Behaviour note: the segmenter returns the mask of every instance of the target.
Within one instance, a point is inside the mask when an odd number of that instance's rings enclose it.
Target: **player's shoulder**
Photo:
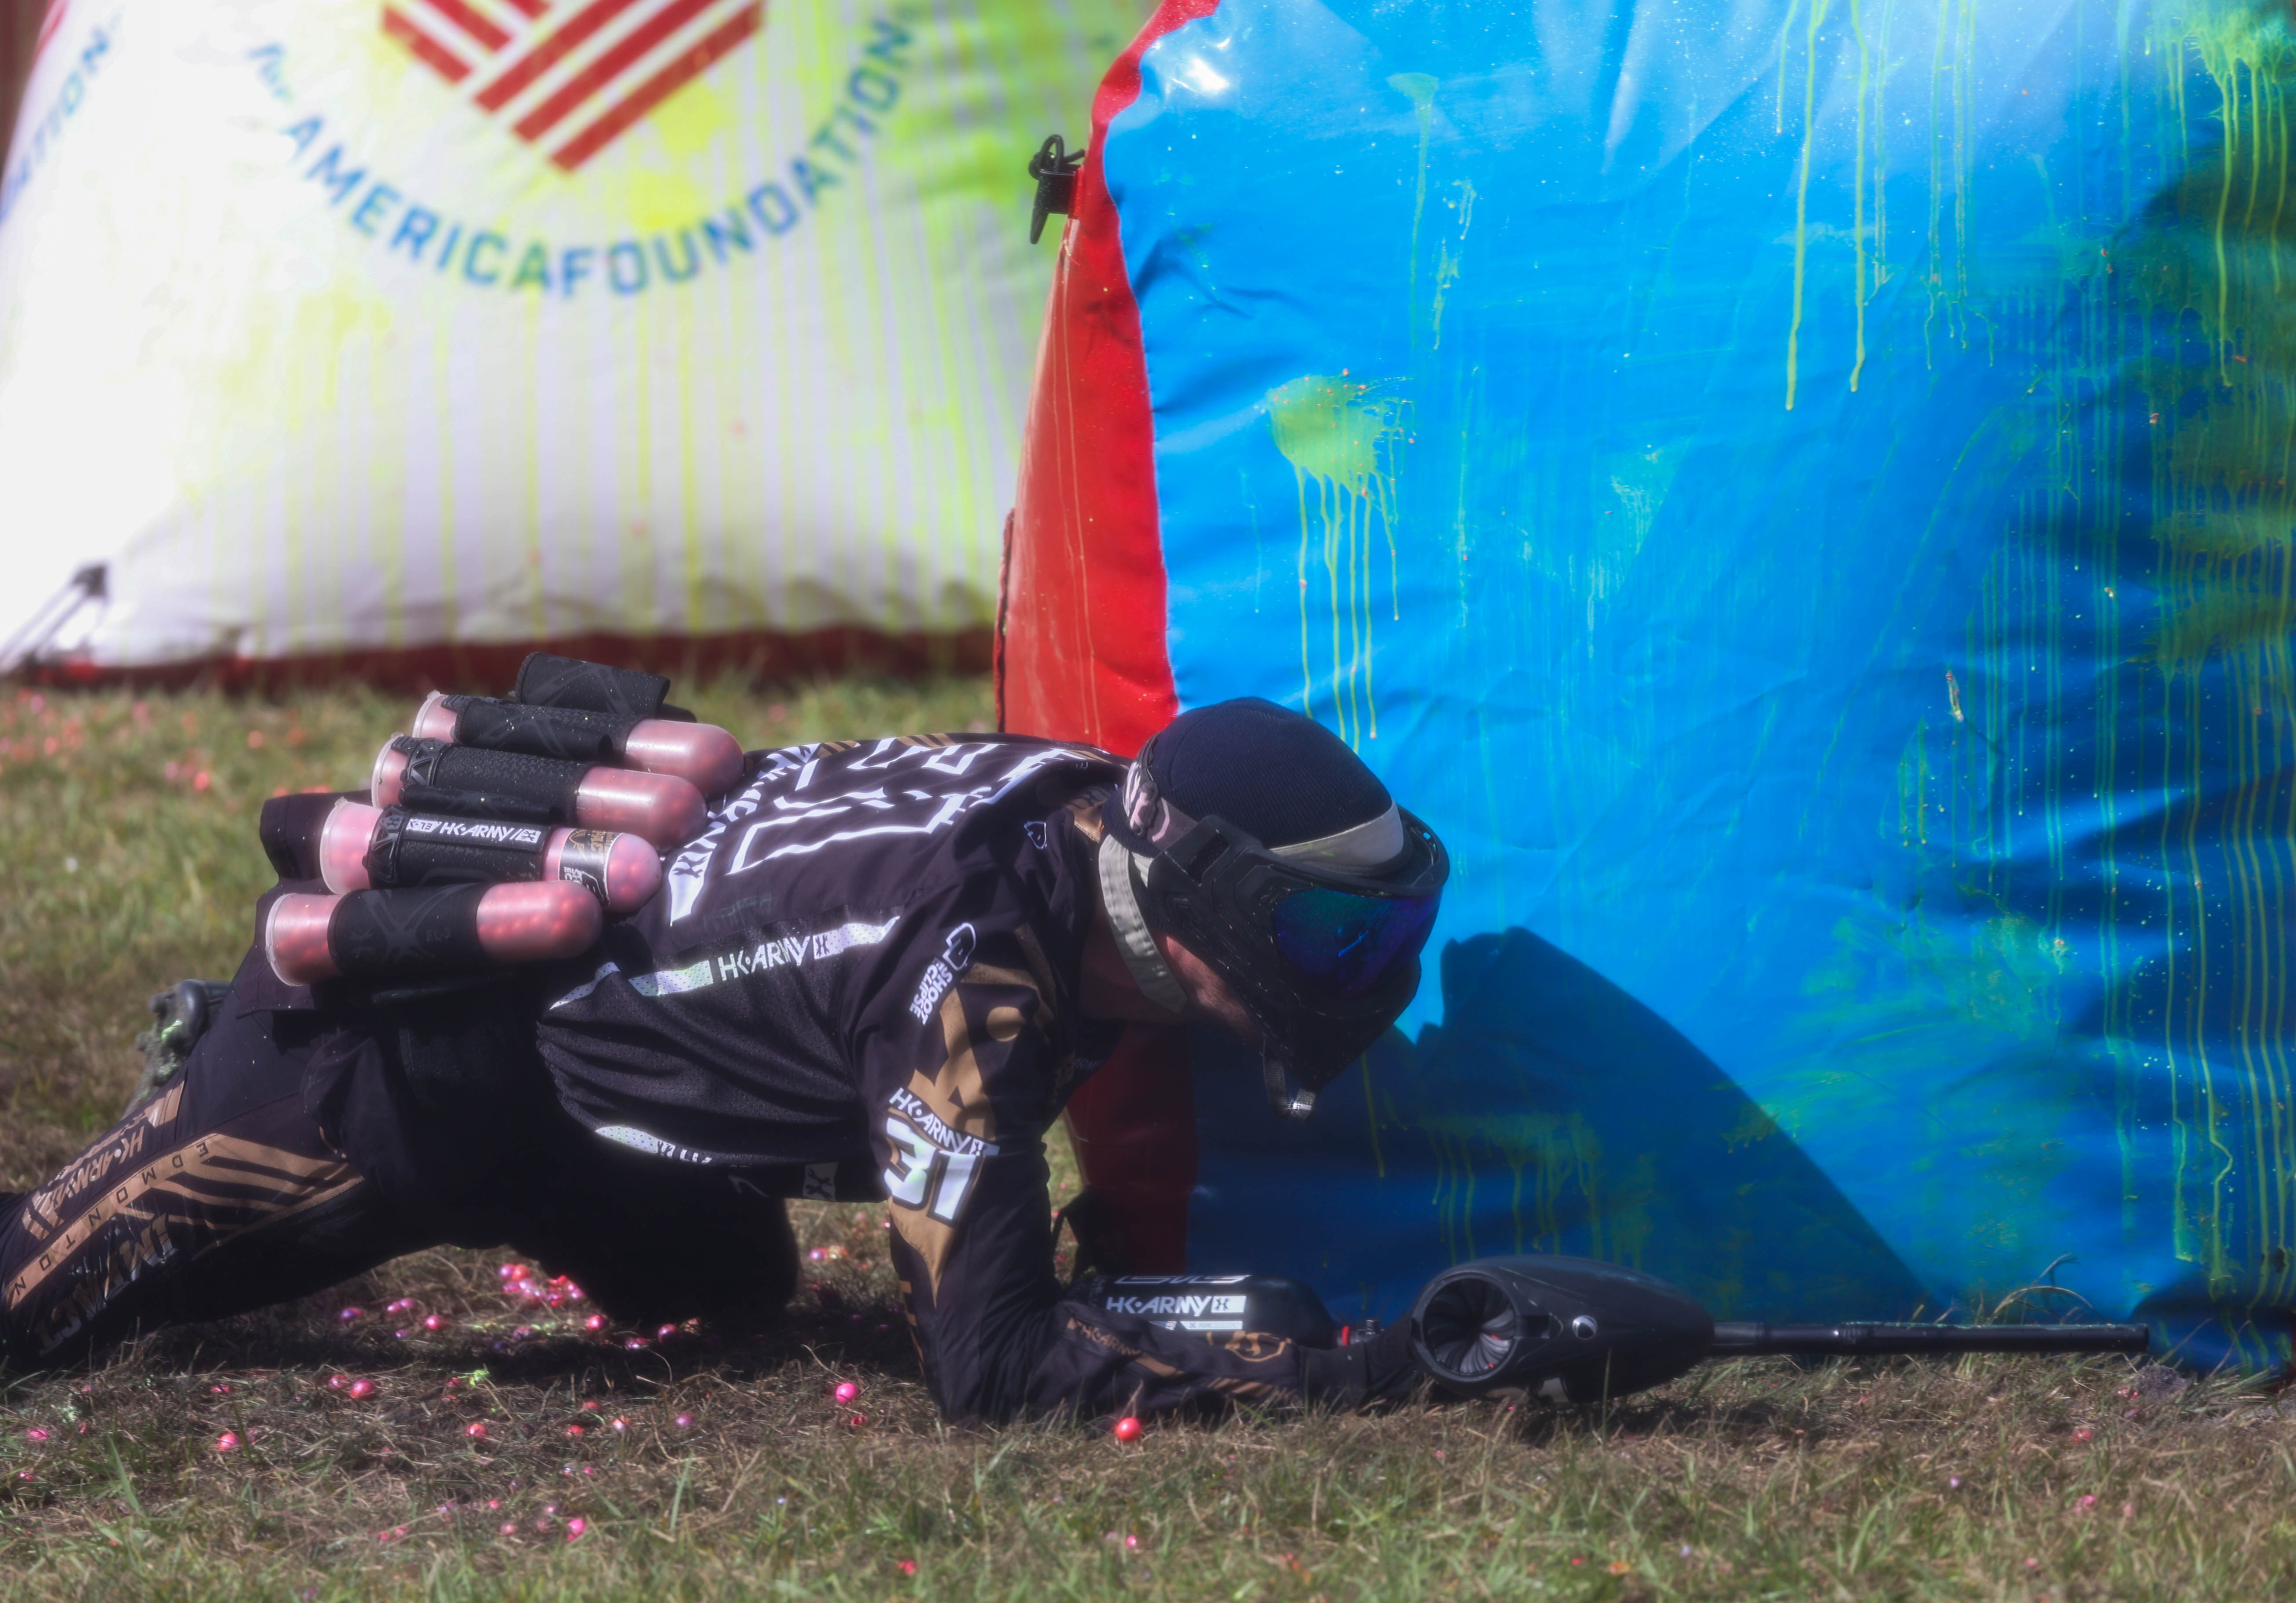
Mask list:
[[[746,753],[748,779],[792,789],[808,789],[857,775],[872,785],[899,778],[922,791],[964,791],[1000,781],[1008,781],[1055,772],[1096,772],[1105,778],[1121,777],[1124,760],[1087,743],[1019,733],[966,732],[890,735],[861,740],[832,740]]]
[[[1031,854],[1053,844],[1047,822],[1083,790],[1105,790],[1123,772],[1117,760],[1095,748],[1032,737],[967,733],[817,742],[755,753],[743,785],[713,810],[704,831],[670,857],[661,912],[678,940],[736,932],[763,920],[807,920],[840,909],[893,909],[978,876],[1015,872],[1029,879]]]

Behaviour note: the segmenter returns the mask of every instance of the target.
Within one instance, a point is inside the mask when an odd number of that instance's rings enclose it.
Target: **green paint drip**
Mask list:
[[[1813,0],[1808,20],[1803,110],[1803,133],[1798,171],[1792,313],[1787,346],[1785,410],[1793,410],[1797,391],[1799,345],[1804,309],[1804,295],[1807,272],[1808,196],[1815,126],[1818,31],[1827,9],[1827,0]]]
[[[1434,288],[1431,298],[1428,348],[1431,351],[1440,349],[1442,317],[1447,291],[1459,277],[1466,237],[1472,225],[1476,193],[1472,182],[1462,179],[1455,184],[1460,194],[1455,204],[1457,214],[1458,229],[1455,241],[1439,246]]]
[[[2206,744],[2227,745],[2236,812],[2225,834],[2236,846],[2228,883],[2204,884],[2198,817],[2188,813],[2181,839],[2162,839],[2183,863],[2172,878],[2192,971],[2170,1027],[2169,1051],[2177,1069],[2176,1220],[2178,1255],[2202,1265],[2222,1296],[2255,1272],[2234,1259],[2227,1242],[2241,1223],[2265,1271],[2252,1296],[2290,1289],[2287,1248],[2296,1228],[2288,1164],[2291,1071],[2280,1026],[2286,962],[2287,806],[2275,796],[2267,822],[2261,792],[2287,765],[2285,732],[2295,695],[2288,658],[2296,503],[2286,482],[2296,367],[2279,293],[2285,242],[2277,229],[2287,176],[2286,112],[2296,54],[2284,18],[2239,8],[2197,8],[2169,20],[2161,53],[2177,70],[2195,60],[2218,94],[2218,108],[2182,122],[2213,121],[2222,133],[2218,149],[2197,155],[2162,200],[2163,224],[2124,265],[2135,288],[2158,310],[2197,317],[2210,339],[2207,368],[2159,356],[2139,365],[2153,428],[2157,514],[2152,530],[2161,549],[2161,623],[2145,646],[2172,717],[2191,732],[2175,784],[2194,785]],[[2231,950],[2238,953],[2229,1061],[2211,1050],[2209,1017],[2211,926],[2226,924]],[[2232,684],[2223,712],[2202,702],[2200,673],[2217,665]],[[2248,1127],[2247,1150],[2235,1154],[2223,1136],[2232,1120]],[[2259,226],[2260,196],[2276,199]]]
[[[1424,73],[1407,72],[1392,75],[1386,80],[1390,87],[1409,99],[1414,104],[1418,133],[1417,165],[1408,263],[1408,301],[1415,340],[1419,314],[1417,290],[1422,225],[1423,220],[1432,120],[1432,102],[1439,80]]]
[[[1903,765],[1898,833],[1928,887],[1997,902],[2038,828],[2056,887],[2080,876],[2066,845],[2091,807],[2107,851],[2090,868],[2105,893],[2092,970],[2106,978],[2096,1063],[2113,1075],[2122,1231],[2133,1242],[2162,1234],[2228,1307],[2284,1305],[2296,1288],[2296,1072],[2287,1044],[2291,886],[2296,886],[2296,801],[2284,778],[2296,762],[2296,323],[2285,307],[2289,102],[2296,80],[2296,39],[2284,13],[2219,0],[2162,14],[2129,43],[2121,65],[2124,100],[2144,102],[2138,75],[2159,74],[2160,123],[2122,122],[2123,160],[2141,174],[2149,146],[2172,176],[2125,209],[2142,219],[2101,250],[2093,238],[2064,254],[2063,282],[2007,308],[2054,331],[2018,355],[2033,362],[2030,394],[2058,397],[2054,412],[1997,413],[1976,435],[2030,464],[1998,470],[2029,481],[1958,655],[1954,724],[1915,732]],[[1967,126],[1963,0],[1944,0],[1934,68],[1929,294],[1950,331],[1974,311],[1961,143]],[[2130,839],[2129,797],[2165,797],[2142,851],[2159,863],[2161,902],[2128,911],[2113,841]],[[2149,1075],[2166,1089],[2169,1195],[2146,1215],[2139,1088]],[[2076,727],[2094,716],[2095,775],[2074,786],[2042,732]],[[1971,1048],[2012,1072],[2039,1072],[2057,1026],[2036,1016],[2029,1047]],[[2151,468],[2126,511],[2079,492],[2130,458]],[[2094,617],[2100,676],[2061,658],[2058,620]],[[1873,1052],[1836,1052],[1859,1076],[1886,1080],[1894,1028],[1878,1017],[1866,1029]],[[2079,220],[2037,159],[2047,235],[2062,237]],[[1991,959],[2013,977],[2034,955],[2022,933]],[[2054,894],[2030,939],[2053,953],[2061,911]],[[2138,766],[2128,730],[2162,731]],[[1890,962],[1938,961],[1934,936]],[[2083,398],[2107,386],[2131,404],[2100,408]],[[2200,339],[2159,340],[2146,331],[2182,325]],[[2037,967],[2018,982],[2046,993],[2056,983]],[[2123,631],[2120,589],[2142,598]],[[2192,804],[2205,782],[2215,788],[2210,813]]]
[[[1510,1174],[1508,1250],[1549,1252],[1579,1250],[1598,1258],[1639,1267],[1655,1231],[1651,1203],[1660,1193],[1656,1170],[1647,1155],[1638,1155],[1622,1180],[1607,1160],[1600,1138],[1579,1114],[1482,1114],[1473,1117],[1434,1117],[1419,1125],[1441,1157],[1434,1206],[1453,1260],[1477,1255],[1475,1198],[1479,1182],[1478,1157],[1504,1165]],[[1583,1229],[1583,1248],[1570,1238]]]
[[[1407,404],[1343,372],[1339,376],[1307,375],[1269,391],[1264,398],[1277,449],[1294,468],[1299,496],[1300,544],[1297,567],[1304,707],[1313,716],[1316,679],[1309,622],[1311,547],[1318,544],[1329,615],[1330,678],[1337,731],[1354,746],[1378,736],[1371,663],[1374,648],[1369,555],[1370,526],[1376,519],[1390,556],[1390,609],[1400,617],[1396,586],[1398,507],[1395,478]],[[1308,513],[1312,484],[1316,515]]]

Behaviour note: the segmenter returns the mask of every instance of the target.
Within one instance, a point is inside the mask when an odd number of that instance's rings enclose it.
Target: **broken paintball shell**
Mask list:
[[[414,814],[402,807],[377,808],[346,800],[339,802],[320,831],[320,872],[329,889],[340,895],[361,889],[562,879],[583,885],[599,898],[610,913],[627,913],[644,904],[660,886],[662,872],[659,854],[637,836],[510,822]]]
[[[684,779],[706,796],[718,795],[734,787],[742,770],[743,752],[732,733],[716,725],[656,718],[643,719],[579,708],[528,706],[520,702],[433,691],[421,705],[411,729],[414,737],[474,748],[592,764],[610,764]]]
[[[277,898],[264,928],[266,953],[276,976],[289,985],[307,985],[338,977],[377,980],[412,979],[477,965],[504,965],[575,956],[597,939],[604,917],[596,897],[581,885],[561,879],[518,883],[356,891],[341,896],[291,892]]]
[[[372,773],[372,798],[378,806],[402,806],[414,812],[556,825],[636,835],[660,850],[678,846],[700,831],[707,814],[702,793],[692,783],[677,777],[398,735],[380,750]]]

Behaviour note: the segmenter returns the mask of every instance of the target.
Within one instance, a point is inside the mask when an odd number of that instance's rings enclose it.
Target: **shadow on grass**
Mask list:
[[[478,1321],[399,1338],[379,1319],[349,1329],[323,1326],[308,1316],[277,1310],[152,1332],[110,1361],[186,1373],[292,1370],[382,1375],[402,1370],[484,1368],[496,1380],[536,1385],[578,1376],[586,1384],[660,1383],[706,1372],[733,1381],[758,1380],[800,1364],[862,1370],[888,1379],[921,1380],[922,1372],[901,1310],[890,1304],[832,1310],[794,1307],[773,1327],[738,1333],[685,1328],[668,1337],[634,1337],[632,1333],[547,1329],[517,1341],[491,1329],[507,1321]]]

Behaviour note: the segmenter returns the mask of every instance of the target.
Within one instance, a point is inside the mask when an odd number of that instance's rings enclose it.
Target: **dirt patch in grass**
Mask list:
[[[1456,1597],[2249,1599],[2296,1593],[2296,1425],[2270,1392],[2100,1361],[1971,1359],[1957,1365],[1729,1363],[1608,1411],[1494,1403],[1406,1409],[1377,1419],[1282,1416],[1159,1425],[1129,1448],[1088,1425],[951,1431],[930,1405],[894,1299],[874,1207],[800,1206],[808,1283],[783,1329],[737,1344],[702,1329],[590,1329],[587,1305],[521,1296],[494,1255],[439,1250],[403,1260],[316,1300],[152,1337],[89,1370],[0,1381],[0,1599],[1160,1597],[1292,1599]],[[178,977],[228,971],[266,871],[252,833],[254,805],[278,787],[354,785],[405,705],[338,691],[269,703],[196,695],[19,698],[0,707],[0,1188],[34,1182],[111,1118],[131,1083],[142,997]],[[986,718],[985,687],[963,680],[938,686],[716,687],[696,701],[753,742],[972,724]]]

